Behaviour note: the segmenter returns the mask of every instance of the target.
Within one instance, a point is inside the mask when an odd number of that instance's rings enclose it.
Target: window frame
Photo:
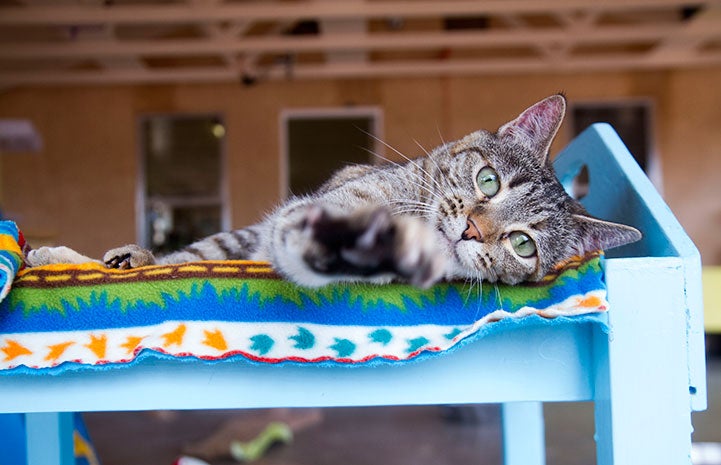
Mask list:
[[[323,107],[289,108],[283,109],[279,115],[280,155],[279,165],[280,169],[279,184],[280,199],[287,199],[289,194],[290,176],[290,167],[289,138],[288,124],[291,119],[335,119],[367,117],[371,120],[371,128],[373,139],[372,151],[382,157],[385,157],[385,146],[382,142],[384,124],[383,120],[384,114],[382,108],[377,106],[356,106],[352,107]],[[382,161],[377,156],[372,163],[376,164]]]
[[[231,226],[231,217],[227,149],[227,139],[228,135],[225,115],[221,112],[151,112],[139,114],[136,118],[135,132],[136,136],[136,166],[135,207],[136,229],[136,244],[146,248],[151,248],[147,240],[146,211],[149,201],[147,193],[147,178],[143,138],[143,125],[152,118],[187,119],[205,118],[218,120],[226,129],[226,134],[221,138],[220,145],[219,187],[217,200],[220,204],[221,231],[228,231]],[[174,200],[173,205],[193,206],[210,205],[214,199],[212,196],[190,196],[186,197],[174,196],[167,196],[168,199]]]

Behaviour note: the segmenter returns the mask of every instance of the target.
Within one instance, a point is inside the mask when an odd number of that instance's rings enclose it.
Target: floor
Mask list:
[[[103,465],[171,465],[182,454],[203,458],[212,465],[238,464],[229,455],[229,442],[233,440],[247,441],[257,436],[271,421],[280,420],[291,426],[294,431],[293,443],[273,446],[255,463],[262,465],[361,465],[392,464],[397,465],[502,464],[499,408],[495,404],[473,407],[416,407],[222,411],[146,412],[100,413],[85,414],[85,419]],[[593,439],[593,405],[588,403],[545,404],[547,447],[547,463],[557,465],[587,465],[595,463],[595,445]],[[709,343],[708,372],[709,410],[693,414],[694,442],[699,443],[695,456],[695,465],[721,465],[721,393],[721,345],[715,339]]]

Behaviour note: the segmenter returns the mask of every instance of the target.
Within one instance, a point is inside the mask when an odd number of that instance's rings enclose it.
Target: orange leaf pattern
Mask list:
[[[10,361],[20,356],[25,355],[31,355],[34,353],[16,341],[12,340],[6,340],[7,345],[1,349],[6,355],[4,361]]]
[[[48,346],[49,351],[45,359],[47,361],[55,361],[59,359],[65,352],[67,348],[74,344],[73,340],[65,342]]]

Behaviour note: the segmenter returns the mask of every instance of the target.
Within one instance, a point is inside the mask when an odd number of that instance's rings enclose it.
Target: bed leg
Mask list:
[[[667,266],[637,264],[639,269],[620,269],[608,264],[606,274],[610,304],[609,319],[611,331],[608,335],[599,329],[594,333],[595,375],[595,417],[598,465],[626,465],[649,464],[690,465],[692,424],[689,385],[687,317],[684,300],[685,294],[678,263],[669,261]]]
[[[502,404],[502,427],[503,437],[504,465],[545,465],[545,434],[542,402],[513,402]]]
[[[64,412],[62,413],[26,413],[26,429],[27,461],[28,465],[74,465],[73,434],[74,426],[72,413]]]

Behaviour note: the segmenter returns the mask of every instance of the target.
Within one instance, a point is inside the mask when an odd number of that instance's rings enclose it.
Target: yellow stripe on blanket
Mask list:
[[[12,252],[17,254],[22,257],[23,253],[15,238],[7,234],[0,234],[0,249]]]
[[[213,261],[195,262],[167,265],[155,265],[130,269],[111,269],[98,262],[94,262],[79,264],[55,264],[29,268],[21,271],[18,275],[15,282],[15,286],[41,286],[45,283],[57,286],[60,282],[67,286],[76,285],[90,285],[105,282],[111,282],[153,280],[165,280],[183,278],[194,278],[203,277],[207,278],[220,277],[240,278],[247,277],[276,279],[278,277],[268,262],[239,260],[229,260],[225,261]]]

